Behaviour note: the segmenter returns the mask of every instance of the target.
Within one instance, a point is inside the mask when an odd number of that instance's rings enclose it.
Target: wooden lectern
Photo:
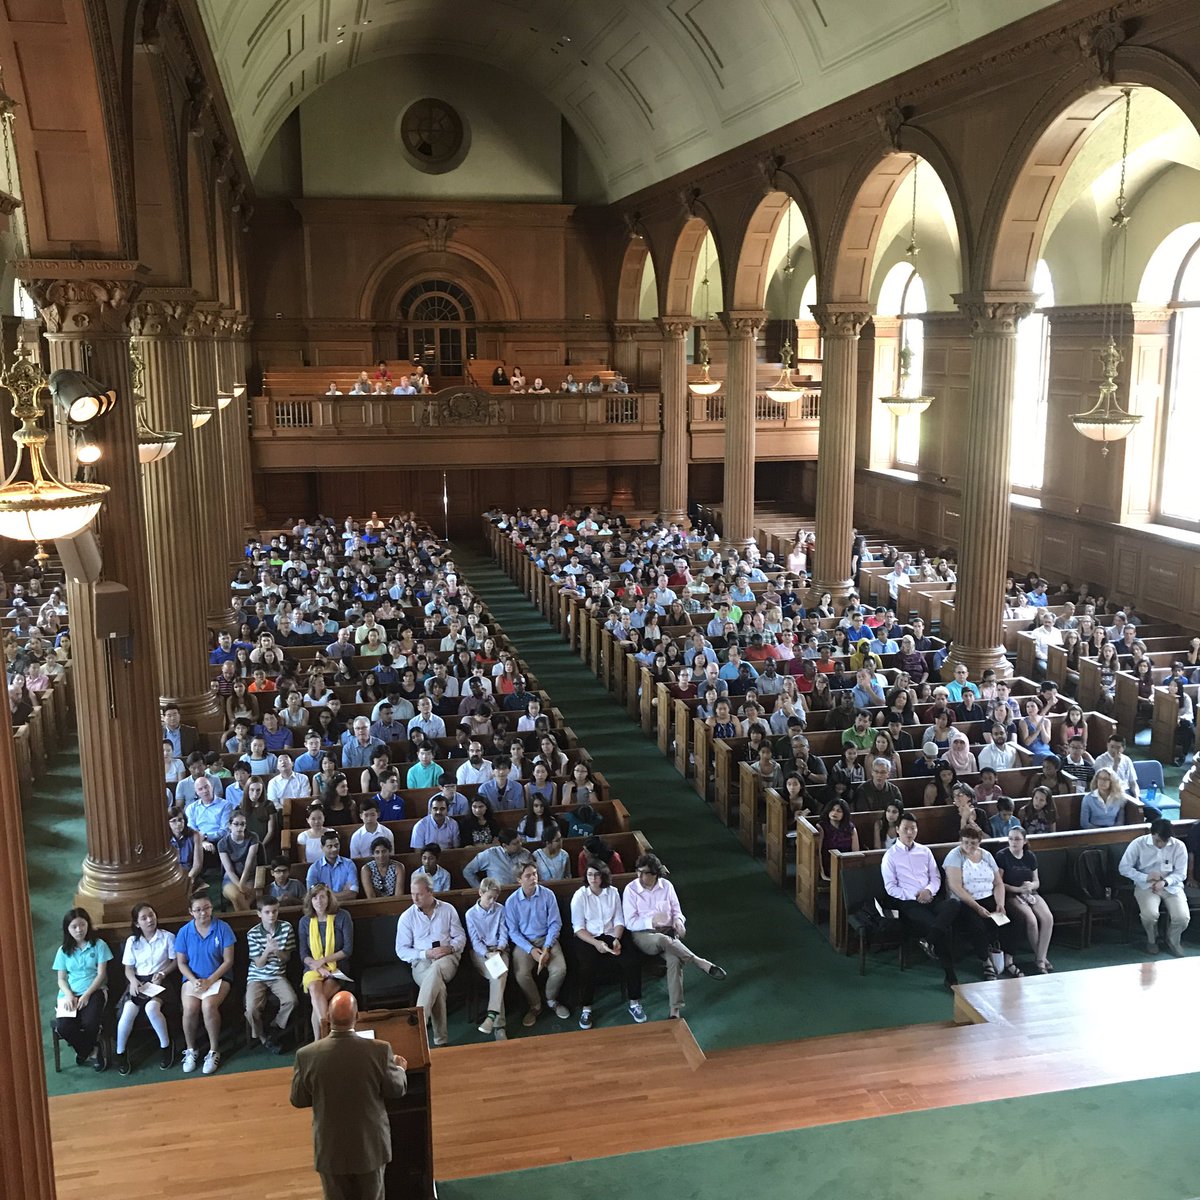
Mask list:
[[[431,1200],[435,1197],[434,1180],[429,1047],[423,1010],[416,1008],[362,1012],[355,1026],[360,1031],[371,1030],[377,1039],[389,1042],[393,1052],[407,1059],[407,1094],[403,1099],[387,1102],[391,1131],[393,1156],[385,1174],[385,1200]]]

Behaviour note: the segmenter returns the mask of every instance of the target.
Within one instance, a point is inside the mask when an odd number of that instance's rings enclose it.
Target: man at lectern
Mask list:
[[[314,1165],[321,1178],[326,1200],[384,1200],[384,1170],[393,1157],[385,1100],[403,1097],[407,1088],[406,1062],[400,1055],[393,1056],[386,1042],[360,1038],[354,1032],[358,1009],[353,993],[341,991],[329,1002],[330,1036],[297,1050],[290,1099],[295,1108],[313,1108]]]

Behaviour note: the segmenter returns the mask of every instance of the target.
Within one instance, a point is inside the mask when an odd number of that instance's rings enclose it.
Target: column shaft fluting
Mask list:
[[[857,373],[860,330],[871,314],[860,306],[829,303],[813,306],[813,312],[823,331],[823,361],[818,449],[816,504],[816,550],[812,573],[812,593],[830,592],[836,600],[842,600],[855,585],[849,574],[854,524],[854,482],[856,439]]]
[[[756,414],[756,334],[765,319],[765,313],[755,312],[725,312],[720,315],[727,334],[727,371],[725,383],[725,445],[723,507],[722,516],[724,541],[742,550],[753,536]]]
[[[1008,669],[1002,629],[1010,520],[1010,480],[1011,426],[1015,382],[1017,322],[1032,310],[1036,298],[1024,293],[984,293],[954,297],[972,323],[972,351],[969,387],[962,518],[954,622],[954,659],[966,663],[974,680],[988,667],[1004,672]]]
[[[132,902],[145,899],[166,913],[182,912],[186,885],[176,854],[168,850],[163,796],[161,740],[153,648],[156,638],[172,636],[172,630],[157,630],[151,616],[150,586],[130,374],[128,315],[139,286],[136,278],[115,277],[113,263],[63,262],[63,278],[27,278],[27,287],[46,323],[52,368],[83,371],[117,391],[117,404],[89,427],[103,454],[93,469],[96,480],[111,487],[94,530],[101,546],[103,583],[122,585],[128,608],[128,637],[111,637],[97,627],[96,584],[67,577],[67,595],[73,639],[73,674],[76,697],[87,846],[77,901],[101,921],[127,918]]]
[[[659,517],[663,522],[678,522],[685,519],[687,511],[688,473],[689,454],[688,449],[686,337],[691,325],[690,317],[667,317],[658,321],[661,334],[661,390],[662,424],[660,462]]]
[[[160,636],[155,639],[159,699],[178,702],[185,723],[212,725],[221,706],[209,687],[208,653],[209,639],[205,605],[200,582],[206,569],[199,552],[198,531],[209,517],[198,508],[191,445],[194,433],[191,427],[187,347],[181,332],[189,309],[176,300],[152,298],[139,301],[134,307],[131,323],[135,346],[143,362],[147,421],[152,429],[173,431],[182,435],[171,454],[141,469],[153,617]]]

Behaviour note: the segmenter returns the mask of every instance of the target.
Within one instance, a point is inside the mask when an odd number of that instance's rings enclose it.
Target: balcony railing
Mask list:
[[[820,388],[799,390],[796,400],[786,403],[775,402],[764,392],[757,393],[755,400],[755,420],[757,426],[781,425],[786,429],[798,428],[820,420]],[[690,397],[690,421],[693,428],[723,426],[727,418],[727,402],[723,392],[712,395]]]

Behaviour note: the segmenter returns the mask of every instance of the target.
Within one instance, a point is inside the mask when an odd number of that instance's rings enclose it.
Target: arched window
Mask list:
[[[805,321],[810,321],[814,319],[810,309],[817,301],[817,281],[814,273],[807,282],[803,290],[800,301],[798,319]]]
[[[430,375],[462,376],[464,363],[476,355],[475,307],[469,294],[457,283],[432,278],[415,284],[402,296],[399,306],[399,316],[402,326],[399,336],[399,354],[423,365]]]
[[[1018,324],[1015,375],[1015,389],[1012,413],[1012,452],[1010,462],[1010,482],[1015,489],[1037,490],[1043,487],[1047,428],[1049,373],[1049,322],[1043,310],[1054,306],[1053,285],[1049,269],[1044,260],[1039,260],[1035,269],[1033,291],[1038,294],[1037,309]]]
[[[908,262],[895,264],[885,277],[881,287],[877,309],[881,315],[894,315],[900,317],[899,342],[901,347],[907,344],[912,356],[908,379],[901,384],[898,365],[893,387],[903,388],[903,395],[922,395],[924,325],[918,316],[927,310],[926,291],[920,275]],[[892,422],[891,457],[894,465],[913,467],[919,463],[921,414],[899,417],[889,415]]]
[[[1200,491],[1195,464],[1195,448],[1200,442],[1200,405],[1196,399],[1200,383],[1200,238],[1194,241],[1182,256],[1171,300],[1173,313],[1168,353],[1169,369],[1162,448],[1159,511],[1163,518],[1191,523],[1200,522]]]

